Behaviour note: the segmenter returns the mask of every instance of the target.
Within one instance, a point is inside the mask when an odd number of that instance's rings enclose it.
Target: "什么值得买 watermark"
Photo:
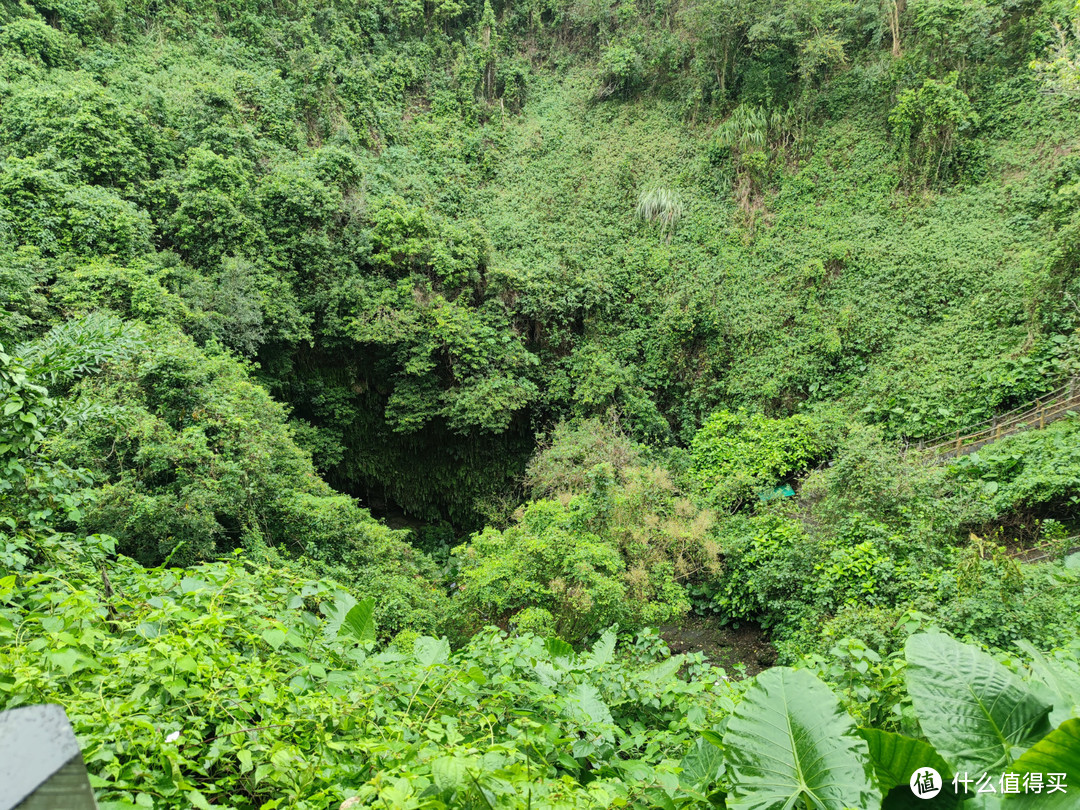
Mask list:
[[[956,794],[1050,794],[1067,792],[1066,773],[1004,773],[995,776],[984,772],[976,777],[967,772],[961,772],[952,778],[953,789]],[[943,787],[943,779],[936,769],[927,767],[918,769],[912,774],[909,784],[912,793],[920,798],[930,799],[937,795]]]

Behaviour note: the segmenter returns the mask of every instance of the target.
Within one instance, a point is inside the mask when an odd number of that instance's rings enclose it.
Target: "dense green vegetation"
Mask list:
[[[3,0],[0,4],[0,708],[53,700],[69,710],[103,808],[507,807],[901,807],[912,771],[1065,772],[1080,790],[1080,555],[1080,417],[1076,413],[953,459],[926,456],[917,443],[992,419],[1080,375],[1080,7],[1061,0],[458,2],[129,3],[100,0]],[[751,679],[696,652],[673,657],[665,640],[691,617],[724,634],[760,628],[782,664]],[[785,724],[808,732],[784,740],[761,730]]]

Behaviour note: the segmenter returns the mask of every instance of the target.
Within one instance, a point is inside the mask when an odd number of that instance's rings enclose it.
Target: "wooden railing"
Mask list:
[[[1080,541],[1080,534],[1061,541],[1071,543],[1063,553],[1037,548],[1020,551],[1013,555],[1016,558],[1028,563],[1044,562],[1061,557],[1067,557],[1080,552],[1080,546],[1075,544]]]
[[[908,445],[904,448],[905,452],[916,449],[923,452],[929,460],[943,460],[972,452],[1000,438],[1030,429],[1040,429],[1074,411],[1080,412],[1080,377],[1075,377],[1064,385],[1042,397],[977,425],[958,430],[954,433],[923,440]]]

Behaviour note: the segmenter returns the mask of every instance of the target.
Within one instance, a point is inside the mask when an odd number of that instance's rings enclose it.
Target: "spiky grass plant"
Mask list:
[[[656,188],[650,191],[643,192],[639,197],[636,209],[636,216],[640,219],[650,223],[657,222],[661,223],[661,233],[669,242],[679,220],[681,219],[683,212],[682,204],[675,192],[666,188]]]

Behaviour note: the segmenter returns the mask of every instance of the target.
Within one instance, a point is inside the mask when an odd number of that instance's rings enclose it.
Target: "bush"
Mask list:
[[[90,464],[96,483],[92,501],[78,517],[85,532],[116,536],[121,551],[147,564],[191,565],[244,546],[257,556],[277,548],[285,558],[306,556],[317,571],[333,573],[360,595],[375,595],[394,617],[384,623],[390,629],[412,626],[430,630],[442,623],[444,596],[433,586],[437,574],[430,560],[405,542],[405,533],[388,530],[350,498],[336,494],[315,475],[309,456],[297,447],[285,422],[284,410],[248,378],[247,369],[226,354],[203,354],[187,337],[162,326],[133,359],[112,364],[95,377],[81,380],[72,391],[84,409],[82,418],[48,439],[48,448],[58,459]]]
[[[996,517],[1018,512],[1052,517],[1070,524],[1080,519],[1080,450],[1076,441],[1080,434],[1080,418],[1069,416],[1041,430],[1034,430],[1004,438],[976,452],[952,461],[948,467],[949,476],[959,487],[984,503],[988,511]]]
[[[126,359],[140,344],[137,336],[113,317],[90,317],[54,330],[36,343],[19,347],[21,358],[6,354],[0,345],[0,515],[0,564],[6,570],[21,571],[37,563],[67,561],[87,550],[110,548],[115,542],[111,538],[93,539],[82,548],[72,542],[68,531],[83,517],[93,500],[90,472],[77,465],[70,466],[47,451],[47,441],[58,429],[82,416],[78,410],[52,396],[46,385],[62,387],[108,363]]]
[[[741,410],[737,412],[719,411],[710,416],[695,435],[691,444],[691,466],[689,477],[699,491],[720,507],[734,509],[751,500],[760,489],[773,486],[788,477],[803,471],[814,461],[823,457],[834,446],[835,438],[826,423],[809,416],[797,415],[781,419],[772,419]]]
[[[562,495],[559,501],[540,500],[527,503],[515,524],[506,530],[487,529],[455,552],[461,564],[461,587],[454,600],[460,604],[468,623],[510,625],[524,610],[539,609],[551,614],[554,632],[575,644],[616,623],[625,631],[666,623],[686,614],[689,604],[685,584],[716,571],[717,547],[709,535],[714,517],[683,498],[663,470],[633,467],[617,479],[612,467],[600,463],[588,473],[589,491],[579,495]],[[526,613],[525,621],[536,621],[543,613]]]
[[[695,589],[695,601],[699,612],[716,612],[724,623],[758,622],[764,627],[797,626],[802,617],[812,611],[814,604],[812,591],[815,580],[814,563],[821,552],[798,523],[775,516],[730,520],[720,527],[719,539],[722,562],[719,572]]]
[[[91,186],[82,186],[69,191],[60,201],[64,214],[64,229],[59,242],[61,247],[83,256],[114,257],[122,262],[147,253],[151,248],[149,214],[107,189]]]
[[[607,463],[618,476],[640,461],[641,449],[623,433],[616,422],[597,418],[592,418],[570,422],[559,422],[546,440],[542,440],[526,471],[525,482],[534,498],[546,498],[562,493],[579,494],[588,490],[588,475],[598,465]]]
[[[146,107],[115,95],[114,89],[104,87],[83,71],[55,74],[49,82],[30,80],[14,85],[5,103],[5,113],[0,124],[0,138],[14,157],[36,157],[49,167],[65,175],[71,182],[110,186],[129,192],[145,185],[169,160],[168,149],[148,117]]]
[[[150,323],[161,321],[174,326],[181,325],[194,326],[199,320],[199,316],[187,307],[184,300],[169,290],[167,272],[145,261],[136,261],[126,266],[109,259],[92,259],[78,262],[51,286],[52,303],[62,316],[75,317],[98,311],[108,311],[124,318]]]
[[[942,81],[927,78],[920,88],[903,91],[889,115],[889,121],[902,164],[910,182],[922,182],[933,186],[957,178],[962,171],[971,167],[964,165],[965,148],[978,124],[978,118],[974,112],[967,94],[956,86],[958,73],[954,70]]]
[[[65,66],[71,61],[77,42],[71,37],[38,19],[28,18],[19,18],[5,22],[0,34],[0,49],[17,51],[29,59],[33,59],[50,68]]]
[[[643,82],[643,58],[633,43],[617,41],[608,46],[602,51],[599,65],[601,73],[601,87],[597,93],[601,98],[617,93],[628,96]]]

